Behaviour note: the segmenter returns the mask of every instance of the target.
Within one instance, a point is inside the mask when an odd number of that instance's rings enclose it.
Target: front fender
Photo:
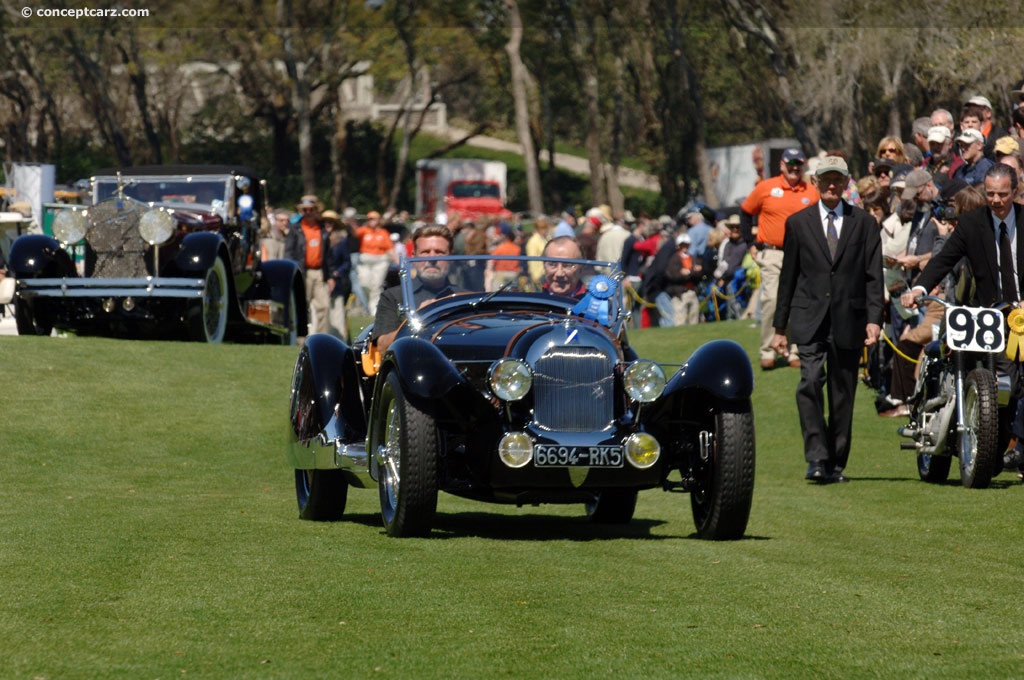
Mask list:
[[[182,242],[181,247],[175,257],[175,264],[182,272],[206,272],[214,263],[223,244],[226,250],[225,240],[219,234],[212,232],[195,232],[185,236]]]
[[[714,340],[699,347],[668,382],[662,395],[668,396],[697,388],[710,392],[717,399],[733,401],[749,399],[752,394],[754,381],[752,368],[747,354],[739,344],[731,340]]]
[[[397,339],[389,349],[384,361],[392,363],[396,367],[403,384],[411,394],[422,399],[437,399],[447,394],[457,385],[463,382],[463,376],[445,355],[429,341],[414,337],[409,336]]]
[[[49,236],[41,234],[27,234],[17,238],[13,243],[7,265],[19,279],[39,276],[48,277],[77,277],[78,275],[73,261],[57,240]]]

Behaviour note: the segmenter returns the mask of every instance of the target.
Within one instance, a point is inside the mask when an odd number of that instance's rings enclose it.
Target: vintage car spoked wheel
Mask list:
[[[193,302],[189,311],[189,336],[192,341],[210,343],[219,343],[223,341],[227,325],[228,307],[228,285],[226,268],[222,259],[218,257],[207,272],[201,301]]]
[[[964,382],[964,430],[957,435],[962,486],[973,488],[987,488],[991,481],[993,466],[993,457],[999,456],[1001,461],[1001,453],[998,449],[998,415],[996,381],[990,370],[979,368],[969,372]]]
[[[935,456],[925,454],[917,456],[917,464],[920,479],[927,482],[934,483],[943,483],[948,477],[952,459],[948,456]]]
[[[600,524],[624,524],[630,522],[634,514],[638,495],[637,490],[607,490],[598,493],[593,501],[586,503],[587,516],[592,522]]]
[[[341,519],[346,505],[348,486],[340,470],[300,470],[295,470],[296,490],[300,518],[315,521],[335,521]]]
[[[379,412],[383,414],[383,440],[379,452],[380,463],[379,490],[382,515],[387,533],[395,537],[425,536],[429,535],[436,510],[438,490],[437,463],[437,432],[433,419],[406,400],[398,374],[393,372],[387,375],[381,394],[381,408]]]
[[[753,414],[749,409],[742,412],[717,412],[714,417],[714,433],[707,463],[700,467],[697,487],[691,493],[691,505],[698,536],[703,539],[714,540],[734,540],[742,538],[749,518],[754,484],[755,447]]]

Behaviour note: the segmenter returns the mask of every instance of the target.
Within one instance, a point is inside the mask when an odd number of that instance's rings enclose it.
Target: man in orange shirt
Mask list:
[[[359,258],[357,266],[357,273],[360,286],[365,290],[368,300],[370,314],[375,315],[379,299],[382,292],[390,264],[393,260],[394,246],[390,232],[381,225],[380,214],[376,211],[367,212],[366,224],[356,229],[355,235],[360,239]]]
[[[315,317],[309,328],[310,333],[327,333],[329,328],[328,324],[330,263],[330,250],[327,231],[321,219],[322,204],[315,195],[304,195],[297,206],[300,215],[291,226],[285,238],[284,249],[284,258],[296,261],[304,275],[307,300]]]
[[[784,150],[780,163],[781,175],[759,182],[741,205],[741,228],[744,233],[750,234],[753,216],[758,215],[756,239],[752,247],[757,251],[752,253],[761,271],[760,303],[761,317],[760,365],[763,370],[769,370],[775,367],[777,354],[770,344],[774,334],[773,319],[775,312],[780,273],[782,269],[786,218],[820,200],[818,190],[803,180],[805,157],[800,149],[795,147]],[[795,367],[801,366],[795,344],[789,353],[789,365]]]

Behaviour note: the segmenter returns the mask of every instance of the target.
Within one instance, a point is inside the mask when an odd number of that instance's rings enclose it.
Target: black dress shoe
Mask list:
[[[843,468],[836,467],[828,478],[831,483],[845,483],[851,481],[843,473]]]
[[[817,461],[819,462],[811,462],[808,467],[805,479],[811,481],[819,483],[827,483],[830,479],[823,462]]]

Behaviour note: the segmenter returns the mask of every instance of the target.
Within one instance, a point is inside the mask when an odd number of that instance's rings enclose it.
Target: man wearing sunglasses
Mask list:
[[[761,321],[760,365],[763,370],[774,369],[778,355],[771,345],[779,279],[783,263],[783,246],[786,229],[785,224],[788,217],[816,203],[819,199],[818,189],[802,180],[806,158],[800,149],[795,147],[784,150],[780,159],[780,175],[759,182],[741,205],[741,229],[744,234],[750,234],[754,215],[758,217],[756,239],[753,245],[755,260],[760,267],[762,284],[760,290]],[[790,349],[788,364],[793,367],[800,367],[800,362],[795,344]]]

